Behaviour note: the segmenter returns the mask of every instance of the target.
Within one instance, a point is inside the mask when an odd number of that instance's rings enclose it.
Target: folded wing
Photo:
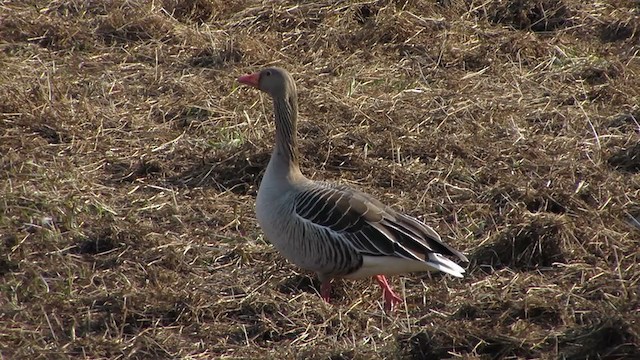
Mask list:
[[[378,256],[390,256],[433,263],[429,260],[445,259],[439,255],[454,256],[464,261],[469,261],[463,254],[444,243],[435,231],[421,222],[407,215],[400,214],[368,195],[343,186],[336,186],[325,184],[321,186],[316,186],[299,192],[294,201],[294,211],[301,221],[311,223],[315,226],[322,227],[331,232],[333,240],[346,242],[363,255]],[[439,270],[451,273],[446,267]]]

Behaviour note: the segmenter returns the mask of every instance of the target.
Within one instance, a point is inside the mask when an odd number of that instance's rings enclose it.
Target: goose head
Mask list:
[[[268,94],[274,99],[285,98],[285,99],[292,94],[296,94],[295,82],[289,73],[284,69],[276,67],[269,67],[258,72],[241,76],[237,80],[238,82],[258,89]]]

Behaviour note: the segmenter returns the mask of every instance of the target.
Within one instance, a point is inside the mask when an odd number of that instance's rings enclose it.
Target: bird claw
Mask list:
[[[330,303],[331,286],[331,282],[329,281],[323,281],[321,285],[320,295],[325,302]]]
[[[383,275],[376,275],[374,277],[382,289],[383,295],[385,301],[384,306],[385,311],[392,311],[395,307],[397,305],[403,302],[403,299],[394,292],[391,288],[387,281],[386,277]]]
[[[383,290],[383,294],[385,301],[384,305],[384,309],[387,311],[392,311],[395,309],[396,305],[401,304],[403,301],[401,297],[400,297],[391,290],[389,288],[389,291],[387,291]]]
[[[392,290],[385,276],[383,275],[377,275],[373,277],[377,280],[383,292],[384,303],[384,307],[385,311],[393,311],[396,305],[403,303],[403,299]],[[321,297],[325,302],[330,303],[331,287],[331,281],[325,281],[321,283],[320,293]]]

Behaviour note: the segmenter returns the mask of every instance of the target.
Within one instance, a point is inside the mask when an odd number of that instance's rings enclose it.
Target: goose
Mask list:
[[[465,272],[463,268],[444,256],[451,256],[468,263],[466,256],[443,242],[438,234],[430,227],[413,217],[397,212],[369,195],[344,185],[315,181],[304,176],[300,170],[297,137],[298,102],[296,86],[293,78],[286,70],[276,67],[269,67],[257,72],[241,76],[236,80],[240,83],[261,90],[272,97],[275,122],[275,144],[258,191],[256,203],[256,219],[265,236],[282,256],[300,268],[316,273],[321,283],[320,295],[328,303],[330,299],[331,281],[336,278],[355,279],[373,277],[382,289],[385,310],[391,310],[404,300],[392,290],[385,276],[423,271],[443,272],[462,279]]]

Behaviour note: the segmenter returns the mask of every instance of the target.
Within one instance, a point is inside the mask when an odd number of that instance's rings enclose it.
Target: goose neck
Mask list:
[[[289,167],[297,169],[299,166],[299,158],[297,142],[297,104],[294,98],[287,97],[274,99],[274,111],[276,130],[275,140],[276,144],[274,150],[273,156],[276,157],[281,161],[287,163]]]

